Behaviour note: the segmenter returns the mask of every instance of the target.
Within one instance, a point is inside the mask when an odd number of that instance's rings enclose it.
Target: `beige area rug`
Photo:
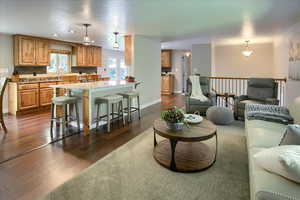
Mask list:
[[[218,126],[219,146],[217,161],[212,167],[205,171],[185,174],[173,172],[166,169],[159,165],[152,157],[153,143],[153,130],[149,129],[140,135],[97,162],[74,178],[59,187],[42,199],[65,200],[90,200],[94,199],[109,200],[224,200],[238,200],[249,199],[249,190],[248,169],[247,154],[245,140],[243,123],[236,122],[232,125],[228,126]]]

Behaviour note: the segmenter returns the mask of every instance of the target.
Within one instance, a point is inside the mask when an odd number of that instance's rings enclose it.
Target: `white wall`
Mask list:
[[[248,57],[243,56],[242,52],[245,47],[244,45],[214,45],[214,67],[213,71],[215,76],[240,77],[274,77],[274,73],[273,70],[274,66],[273,45],[272,43],[264,43],[260,44],[250,44],[251,49],[253,50],[253,54]]]
[[[193,74],[197,73],[206,76],[211,76],[212,72],[212,59],[211,55],[212,53],[211,48],[211,44],[196,44],[192,45],[192,58],[191,62],[192,68],[192,72]]]
[[[133,73],[137,81],[141,81],[143,83],[139,87],[140,96],[142,107],[145,107],[152,104],[156,103],[160,101],[161,77],[161,57],[160,53],[161,51],[161,47],[160,41],[144,36],[138,35],[133,36],[133,60],[132,67]]]
[[[2,34],[0,34],[0,76],[10,76],[12,73],[14,68],[13,63],[13,40],[12,35]],[[8,112],[8,104],[7,87],[6,89],[3,101],[3,112],[6,113]]]

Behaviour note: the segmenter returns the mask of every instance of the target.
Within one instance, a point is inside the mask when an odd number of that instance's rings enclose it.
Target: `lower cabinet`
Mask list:
[[[26,90],[23,90],[19,91],[19,109],[22,110],[31,108],[35,108],[39,106],[39,96],[38,89],[30,89]]]
[[[162,76],[161,79],[161,94],[165,95],[169,95],[173,94],[174,86],[174,76],[172,75],[165,75],[167,76]]]
[[[39,105],[42,106],[51,105],[51,103],[53,96],[53,89],[51,88],[43,88],[45,89],[40,89],[39,99],[40,101],[39,100]]]
[[[15,115],[29,112],[34,111],[38,109],[43,109],[50,105],[52,100],[53,94],[53,89],[48,86],[57,84],[57,82],[53,82],[33,83],[22,83],[10,82],[8,85],[8,109],[9,113]]]

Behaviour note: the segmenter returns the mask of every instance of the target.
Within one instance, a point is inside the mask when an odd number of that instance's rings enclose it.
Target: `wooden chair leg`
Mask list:
[[[7,133],[7,129],[4,121],[3,116],[1,116],[0,122],[5,134]]]

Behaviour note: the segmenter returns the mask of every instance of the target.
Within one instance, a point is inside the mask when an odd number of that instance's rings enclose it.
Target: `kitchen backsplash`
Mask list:
[[[78,73],[80,72],[89,74],[93,73],[97,73],[97,67],[72,67],[71,70],[72,73]]]
[[[37,74],[46,74],[47,72],[47,67],[45,66],[31,66],[15,66],[15,68],[14,72],[18,71],[18,74],[33,74],[35,72]],[[71,67],[71,72],[74,73],[78,73],[80,72],[89,74],[97,72],[97,67]]]
[[[35,72],[37,74],[46,74],[47,72],[47,67],[45,66],[31,66],[33,67],[28,66],[24,67],[25,66],[15,66],[15,68],[14,72],[16,72],[17,70],[18,74],[33,74]]]

